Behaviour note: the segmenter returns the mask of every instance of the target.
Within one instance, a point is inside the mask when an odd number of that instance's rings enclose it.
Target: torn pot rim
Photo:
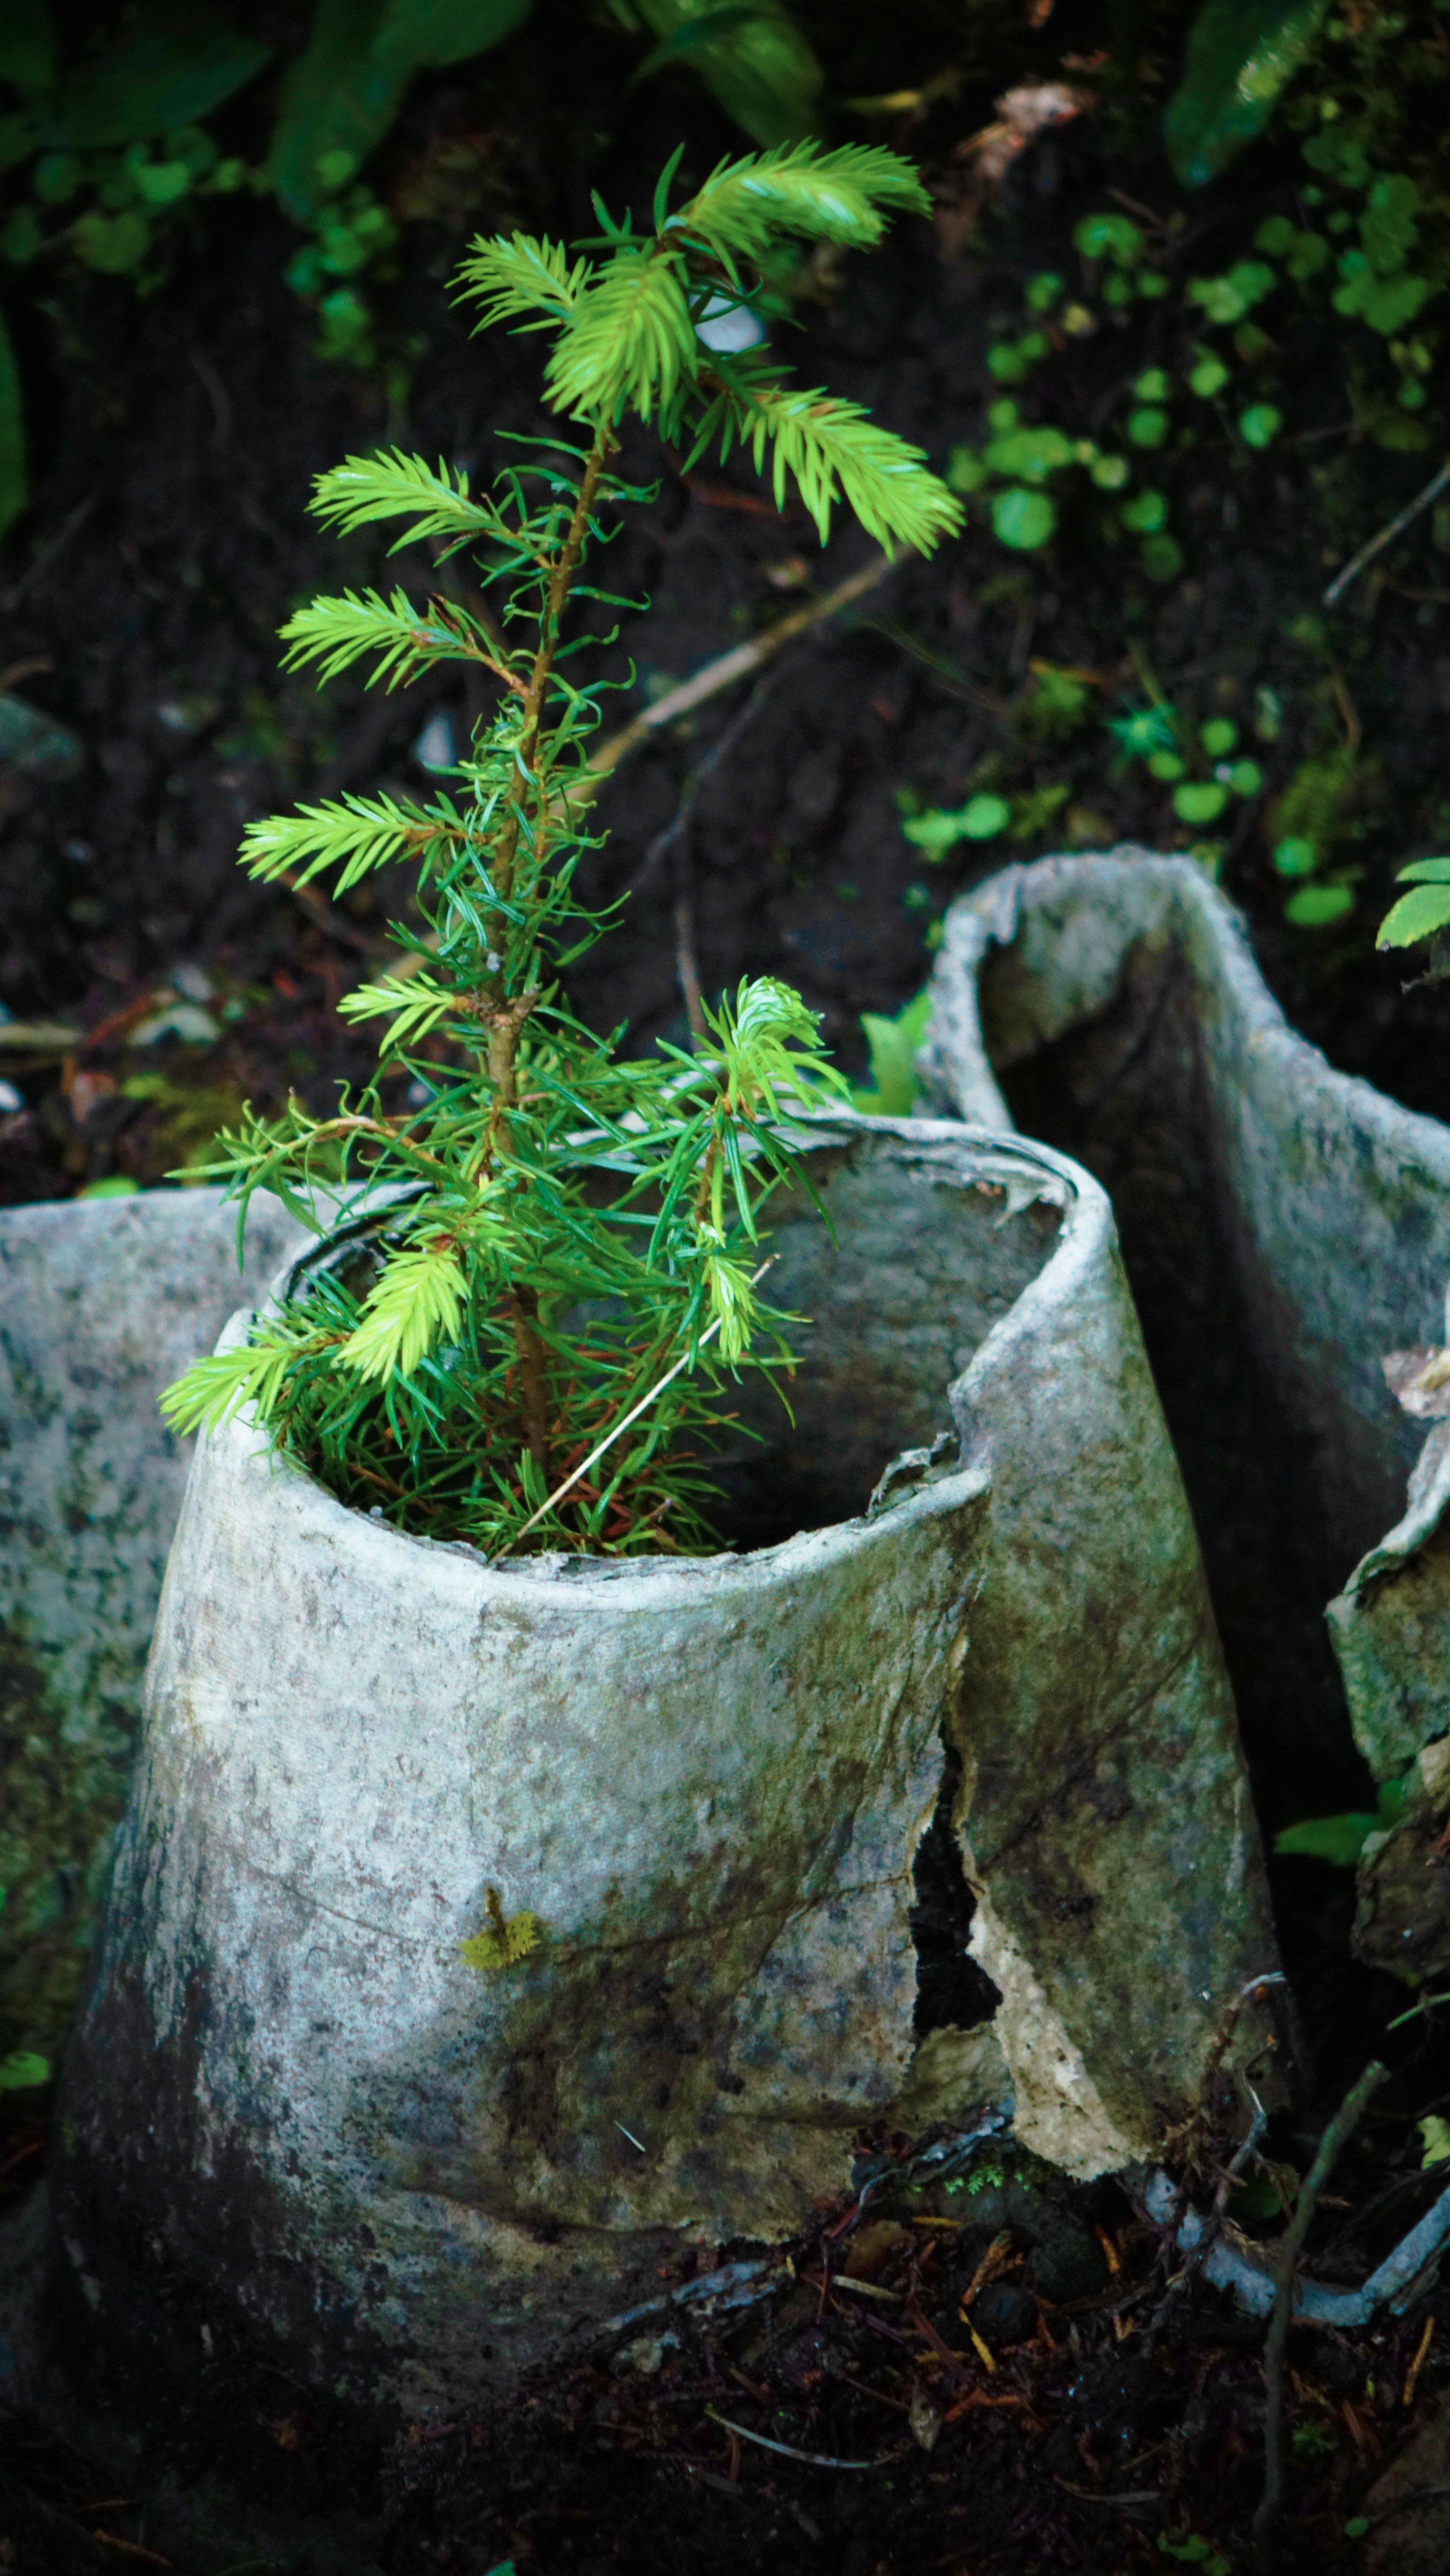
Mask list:
[[[990,1459],[964,1437],[958,1465],[873,1512],[849,1516],[757,1548],[726,1549],[711,1555],[606,1558],[556,1550],[530,1557],[490,1559],[468,1541],[437,1539],[405,1531],[342,1502],[261,1430],[252,1407],[242,1406],[218,1431],[201,1434],[199,1444],[231,1446],[237,1473],[259,1460],[329,1525],[368,1531],[370,1545],[457,1559],[481,1608],[536,1597],[539,1584],[566,1578],[571,1601],[587,1604],[593,1590],[628,1582],[638,1606],[655,1608],[698,1595],[699,1586],[757,1585],[763,1572],[787,1583],[931,1520],[991,1488]],[[1115,1227],[1108,1195],[1084,1168],[1039,1141],[954,1119],[880,1117],[839,1109],[810,1118],[810,1144],[821,1151],[873,1136],[908,1147],[904,1160],[924,1176],[967,1191],[984,1184],[1006,1194],[999,1224],[1037,1202],[1056,1210],[1059,1230],[1041,1268],[989,1329],[965,1368],[941,1387],[943,1410],[958,1422],[971,1415],[974,1386],[1002,1362],[1015,1340],[1036,1330],[1042,1306],[1071,1298],[1078,1276],[1085,1277]],[[278,1273],[261,1308],[233,1313],[215,1347],[221,1353],[243,1345],[256,1319],[277,1313],[299,1279],[324,1256],[331,1235],[309,1246]],[[382,1212],[376,1200],[371,1208],[345,1210],[333,1234],[349,1242]],[[884,1476],[904,1451],[882,1462]]]

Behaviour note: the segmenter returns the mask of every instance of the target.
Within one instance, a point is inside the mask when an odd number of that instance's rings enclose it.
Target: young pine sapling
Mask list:
[[[709,1012],[705,1044],[630,1061],[572,1016],[558,977],[606,926],[574,890],[589,801],[588,749],[603,686],[573,676],[589,636],[565,637],[571,599],[624,605],[580,578],[627,508],[651,497],[614,473],[623,423],[637,419],[691,464],[709,449],[770,460],[778,505],[793,482],[825,541],[838,496],[879,542],[928,550],[959,524],[959,505],[910,448],[850,402],[790,384],[763,346],[728,356],[699,337],[701,319],[764,302],[766,263],[790,240],[871,245],[890,211],[927,209],[911,168],[884,149],[803,144],[726,162],[672,214],[678,154],[659,180],[647,233],[601,216],[602,238],[574,250],[521,235],[476,242],[459,281],[484,321],[547,335],[546,396],[578,436],[528,440],[483,497],[461,472],[394,451],[351,460],[318,478],[313,510],[337,532],[401,522],[394,549],[431,543],[439,561],[475,548],[484,604],[369,589],[315,600],[282,629],[289,667],[315,665],[325,680],[365,659],[390,688],[451,661],[488,675],[498,698],[448,782],[426,803],[350,794],[249,826],[240,855],[253,875],[300,886],[325,873],[341,895],[375,869],[408,864],[418,888],[398,970],[342,999],[346,1018],[384,1023],[376,1078],[326,1118],[296,1101],[271,1125],[247,1115],[211,1168],[242,1201],[270,1188],[315,1229],[317,1200],[360,1182],[344,1232],[240,1347],[197,1362],[163,1400],[177,1428],[215,1427],[242,1403],[336,1496],[405,1530],[502,1552],[515,1545],[608,1552],[710,1546],[708,1452],[732,1371],[785,1366],[789,1320],[757,1295],[763,1210],[775,1190],[802,1177],[790,1122],[844,1087],[823,1057],[816,1019],[787,985],[760,977]]]

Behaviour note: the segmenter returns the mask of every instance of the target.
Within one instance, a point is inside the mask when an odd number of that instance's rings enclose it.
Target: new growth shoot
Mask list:
[[[959,524],[960,507],[913,450],[849,402],[792,385],[762,347],[727,357],[698,337],[704,314],[765,301],[764,266],[788,238],[869,246],[893,210],[927,211],[915,173],[885,149],[800,145],[727,162],[672,213],[678,153],[658,182],[648,233],[600,214],[601,238],[573,249],[521,235],[476,242],[459,281],[483,320],[547,338],[546,396],[568,429],[528,441],[484,495],[461,472],[394,451],[351,459],[318,479],[313,511],[339,534],[396,522],[395,547],[476,554],[479,604],[368,589],[315,600],[282,628],[289,663],[330,677],[363,661],[390,688],[452,661],[474,666],[498,693],[447,787],[425,804],[351,794],[250,826],[240,855],[253,875],[303,885],[325,874],[339,896],[376,869],[407,865],[418,890],[401,969],[344,997],[345,1017],[381,1024],[377,1075],[332,1117],[312,1117],[296,1099],[274,1125],[247,1116],[210,1169],[242,1202],[269,1188],[315,1230],[314,1192],[356,1185],[345,1252],[333,1246],[243,1346],[199,1361],[163,1399],[176,1428],[216,1427],[241,1404],[340,1499],[413,1532],[480,1546],[622,1551],[710,1545],[708,1451],[734,1371],[787,1364],[786,1317],[756,1296],[765,1203],[801,1175],[790,1122],[845,1087],[823,1058],[816,1019],[788,986],[761,977],[708,1013],[705,1044],[630,1061],[572,1016],[558,978],[606,927],[574,891],[589,798],[586,764],[603,686],[575,675],[590,638],[567,635],[572,601],[627,605],[583,579],[591,555],[649,495],[614,472],[624,422],[643,421],[688,465],[738,446],[771,475],[777,503],[794,484],[825,540],[838,499],[883,544],[929,549]],[[653,1388],[659,1392],[622,1439],[600,1445]]]

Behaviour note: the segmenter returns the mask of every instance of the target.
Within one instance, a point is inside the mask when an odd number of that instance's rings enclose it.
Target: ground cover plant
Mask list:
[[[804,145],[728,161],[672,210],[676,157],[660,177],[645,235],[599,211],[603,237],[577,251],[519,234],[476,243],[459,281],[488,324],[547,334],[549,403],[585,440],[528,441],[489,495],[401,450],[354,458],[320,478],[314,510],[341,531],[401,521],[400,548],[431,538],[446,561],[471,550],[484,585],[476,608],[436,595],[422,613],[400,588],[316,599],[283,627],[291,662],[333,676],[366,659],[380,684],[463,662],[498,684],[498,707],[431,805],[352,795],[251,825],[241,855],[259,877],[348,888],[400,861],[417,872],[419,929],[405,933],[406,968],[345,997],[346,1017],[385,1022],[380,1077],[326,1120],[293,1101],[283,1119],[223,1132],[210,1172],[248,1200],[266,1186],[306,1218],[319,1183],[402,1191],[405,1209],[372,1229],[369,1281],[323,1269],[241,1347],[198,1361],[165,1400],[177,1428],[217,1427],[242,1401],[338,1494],[420,1534],[465,1537],[493,1552],[529,1535],[539,1547],[673,1547],[702,1538],[700,1443],[723,1419],[720,1370],[787,1362],[786,1319],[756,1295],[763,1210],[780,1184],[805,1177],[784,1121],[841,1088],[798,993],[764,977],[704,1012],[704,1047],[627,1061],[568,1011],[557,977],[604,929],[575,891],[599,689],[572,676],[582,644],[565,631],[575,593],[623,604],[582,581],[619,511],[646,497],[612,470],[626,420],[639,419],[695,459],[738,446],[772,468],[777,505],[793,485],[825,540],[839,499],[878,541],[929,551],[958,524],[959,507],[917,453],[850,403],[794,384],[759,350],[727,355],[700,335],[712,314],[754,317],[772,248],[783,239],[870,245],[891,212],[925,206],[915,174],[884,148]],[[436,1067],[416,1052],[433,1035],[469,1059]],[[415,1087],[420,1105],[388,1113],[384,1084]]]

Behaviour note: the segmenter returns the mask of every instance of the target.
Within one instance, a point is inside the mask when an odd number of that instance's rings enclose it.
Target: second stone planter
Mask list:
[[[776,1228],[778,1302],[812,1318],[792,1406],[755,1416],[764,1445],[730,1471],[737,1552],[687,1561],[483,1560],[468,1548],[408,1539],[345,1509],[239,1422],[200,1445],[168,1574],[149,1671],[141,1760],[122,1834],[95,1987],[67,2068],[59,2233],[95,2308],[131,2339],[235,2331],[313,2383],[425,2407],[498,2382],[645,2294],[683,2249],[788,2233],[816,2195],[846,2188],[854,2139],[965,2124],[984,2101],[1011,2102],[1023,2141],[1085,2176],[1147,2156],[1195,2098],[1222,2010],[1275,1956],[1236,1725],[1190,1522],[1100,1188],[1062,1155],[946,1122],[830,1119],[811,1157],[838,1244],[801,1208]],[[470,1967],[459,1945],[528,1916],[512,1965]],[[1265,2036],[1252,2010],[1234,2040],[1241,2062]]]
[[[1354,1940],[1361,1956],[1414,1982],[1442,1983],[1450,1952],[1450,1867],[1443,1842],[1450,1787],[1450,1398],[1440,1378],[1450,1263],[1450,1131],[1331,1066],[1286,1024],[1231,908],[1194,863],[1130,849],[1006,869],[952,908],[934,982],[932,1031],[919,1067],[935,1102],[998,1125],[1010,1116],[1084,1160],[1111,1191],[1223,1618],[1260,1810],[1272,1826],[1370,1804],[1364,1769],[1408,1791],[1404,1822],[1365,1846]]]

